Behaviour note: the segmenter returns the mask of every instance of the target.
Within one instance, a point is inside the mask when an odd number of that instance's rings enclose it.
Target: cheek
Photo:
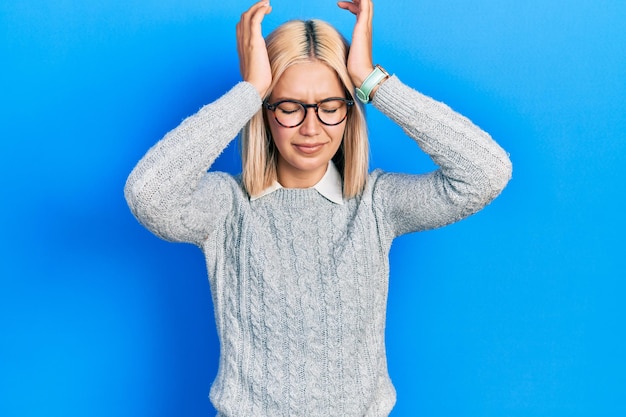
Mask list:
[[[282,128],[273,118],[268,119],[268,124],[271,135],[271,139],[280,152],[282,147],[283,148],[285,144],[289,142],[290,138],[290,132],[286,129]]]
[[[345,131],[345,124],[342,125],[334,127],[329,131],[328,130],[328,135],[331,137],[337,148],[341,145]]]

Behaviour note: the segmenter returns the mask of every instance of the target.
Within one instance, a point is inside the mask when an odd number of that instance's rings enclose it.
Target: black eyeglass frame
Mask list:
[[[355,103],[354,100],[348,99],[341,97],[331,97],[320,101],[320,102],[313,104],[304,103],[297,100],[289,99],[281,100],[274,103],[270,103],[265,99],[263,103],[264,107],[274,113],[274,117],[277,123],[283,127],[288,128],[294,128],[300,126],[306,119],[308,113],[308,109],[311,108],[315,109],[315,113],[318,120],[323,124],[327,126],[335,126],[344,122],[348,116],[350,110]],[[338,101],[343,101],[347,106],[347,110],[345,115],[338,123],[325,123],[320,117],[318,111],[321,104],[331,101]],[[300,122],[294,125],[285,125],[279,121],[275,113],[278,107],[281,103],[292,103],[300,105],[304,110],[304,116]]]

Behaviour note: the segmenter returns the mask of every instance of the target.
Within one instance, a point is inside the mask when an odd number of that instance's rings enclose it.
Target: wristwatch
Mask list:
[[[377,64],[374,69],[366,78],[363,82],[361,86],[356,88],[356,95],[359,100],[364,104],[370,103],[370,97],[372,90],[384,80],[389,78],[389,74],[379,65]]]

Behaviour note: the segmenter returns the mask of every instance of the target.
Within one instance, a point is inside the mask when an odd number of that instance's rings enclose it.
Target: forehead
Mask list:
[[[279,99],[290,98],[308,101],[315,101],[334,96],[343,96],[344,92],[344,88],[335,71],[325,64],[319,61],[309,61],[291,65],[280,77],[272,92],[272,98],[275,100]]]

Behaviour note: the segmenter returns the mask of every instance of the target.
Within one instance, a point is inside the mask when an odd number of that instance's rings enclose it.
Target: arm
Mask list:
[[[198,244],[210,234],[218,221],[229,212],[233,202],[235,188],[223,174],[206,173],[213,162],[253,115],[260,109],[261,99],[271,82],[271,72],[261,28],[263,17],[272,11],[268,1],[264,0],[256,3],[243,14],[236,27],[238,52],[241,72],[244,81],[233,88],[224,96],[187,119],[167,135],[149,151],[133,170],[126,183],[125,195],[131,210],[141,223],[156,234],[168,240],[192,242]]]
[[[394,174],[384,174],[377,177],[373,192],[374,201],[391,238],[404,233],[438,227],[456,221],[481,209],[500,193],[511,176],[511,163],[505,152],[485,133],[465,118],[441,103],[437,102],[402,84],[395,76],[381,83],[372,92],[374,105],[403,128],[434,161],[441,168],[431,173],[422,176]],[[351,46],[347,62],[348,70],[355,86],[360,86],[373,68],[372,59],[372,33],[373,5],[371,0],[339,1],[338,6],[353,13],[356,17]]]
[[[229,211],[233,197],[222,176],[215,173],[207,174],[208,168],[246,123],[260,108],[261,100],[255,88],[248,83],[242,81],[221,98],[206,106],[185,120],[148,151],[129,175],[125,188],[125,196],[132,212],[145,227],[164,239],[197,243],[204,239],[219,218]]]
[[[511,176],[512,166],[507,154],[483,131],[466,118],[452,110],[444,104],[425,96],[401,83],[395,76],[381,84],[373,100],[373,104],[400,126],[433,160],[440,167],[436,171],[423,175],[383,174],[378,177],[374,189],[374,201],[382,211],[383,221],[390,226],[393,237],[410,232],[439,227],[457,221],[478,211],[495,198],[504,188]]]

